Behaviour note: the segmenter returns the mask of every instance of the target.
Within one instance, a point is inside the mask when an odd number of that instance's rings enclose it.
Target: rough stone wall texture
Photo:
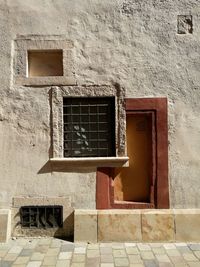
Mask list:
[[[108,0],[78,0],[74,1],[66,0],[53,1],[45,0],[0,0],[0,97],[1,101],[0,110],[0,207],[7,207],[11,205],[13,196],[71,196],[75,208],[95,208],[95,169],[89,170],[85,173],[69,172],[52,172],[48,165],[50,141],[50,118],[49,87],[22,87],[13,85],[13,41],[17,35],[39,34],[44,35],[62,34],[74,42],[74,62],[77,84],[108,84],[118,82],[126,89],[127,97],[167,96],[169,101],[169,154],[170,166],[169,170],[171,206],[177,208],[200,207],[200,144],[199,140],[200,132],[199,106],[200,92],[200,2],[195,0]],[[193,34],[177,34],[177,15],[193,15]]]

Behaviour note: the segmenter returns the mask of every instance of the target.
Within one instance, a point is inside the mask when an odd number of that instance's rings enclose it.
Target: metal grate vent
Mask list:
[[[68,98],[64,97],[63,100],[63,109],[64,131],[64,157],[94,157],[111,156],[115,156],[115,97],[103,97],[75,98]]]
[[[21,227],[32,228],[49,228],[62,227],[63,221],[63,207],[61,206],[22,206],[20,210]]]

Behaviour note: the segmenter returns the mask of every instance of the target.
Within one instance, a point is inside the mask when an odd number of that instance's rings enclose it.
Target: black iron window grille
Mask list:
[[[81,97],[77,97],[71,98],[63,97],[63,110],[64,132],[64,157],[102,157],[115,156],[115,97],[87,97],[89,98]]]
[[[21,225],[22,227],[31,228],[51,228],[62,227],[63,223],[63,207],[61,206],[22,206],[20,210],[20,215]]]

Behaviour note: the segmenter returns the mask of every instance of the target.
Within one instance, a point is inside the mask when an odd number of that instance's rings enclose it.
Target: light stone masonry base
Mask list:
[[[128,241],[141,242],[187,242],[200,241],[200,209],[185,209],[153,210],[114,210],[100,210],[96,211],[92,210],[75,210],[75,226],[74,233],[76,242],[82,241],[89,242],[109,242],[113,241],[120,242]]]
[[[10,237],[11,233],[11,211],[8,209],[0,209],[0,242],[7,242]]]

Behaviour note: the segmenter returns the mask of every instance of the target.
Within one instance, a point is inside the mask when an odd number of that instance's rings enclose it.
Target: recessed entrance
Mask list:
[[[98,168],[97,173],[97,188],[96,193],[97,205],[97,209],[120,209],[163,208],[169,208],[168,164],[168,137],[167,114],[167,98],[130,98],[126,99],[127,147],[128,156],[130,157],[129,167],[117,168]]]
[[[127,123],[127,128],[126,132],[127,138],[127,151],[129,158],[129,168],[115,168],[113,177],[114,195],[114,202],[119,203],[124,201],[129,202],[143,202],[148,203],[150,202],[151,188],[153,177],[153,163],[155,158],[153,144],[155,144],[154,135],[154,112],[135,112],[131,114],[127,114],[126,125]]]

